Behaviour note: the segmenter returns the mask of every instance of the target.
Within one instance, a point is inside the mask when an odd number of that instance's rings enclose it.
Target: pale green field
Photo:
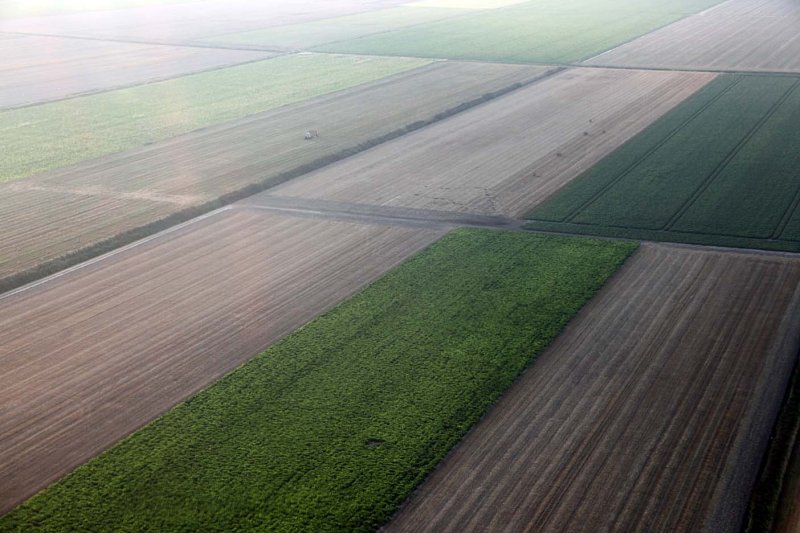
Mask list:
[[[253,31],[217,36],[207,41],[231,44],[257,44],[302,49],[314,46],[412,26],[418,24],[470,14],[471,10],[459,9],[417,7],[399,7],[365,13],[333,18],[307,23],[282,26]]]
[[[537,0],[492,10],[473,11],[464,16],[448,20],[428,22],[414,26],[322,45],[313,49],[318,51],[512,62],[574,62],[586,59],[641,35],[714,5],[721,0],[673,0],[666,2],[659,0]]]
[[[173,137],[202,127],[264,111],[379,79],[427,64],[427,60],[414,59],[316,55],[287,56],[183,77],[166,81],[2,112],[0,116],[0,145],[4,147],[4,157],[0,159],[0,182],[20,179],[32,174]]]

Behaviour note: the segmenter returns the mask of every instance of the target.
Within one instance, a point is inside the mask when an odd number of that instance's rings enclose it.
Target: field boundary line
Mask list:
[[[40,279],[36,280],[17,288],[4,293],[0,294],[0,301],[35,288],[41,285],[103,261],[107,260],[112,257],[161,238],[212,217],[233,209],[233,206],[227,205],[196,217],[153,234],[80,263]]]
[[[596,201],[609,190],[633,171],[649,157],[654,153],[661,148],[690,123],[729,92],[729,91],[740,83],[742,77],[736,77],[731,83],[711,99],[674,128],[663,138],[653,146],[646,150],[644,154],[634,162],[620,174],[605,185],[597,192],[577,207],[559,222],[571,222],[577,216]],[[655,125],[652,124],[628,142],[632,141],[637,137],[645,132],[649,128]],[[661,118],[665,118],[669,115],[670,111]]]
[[[691,207],[697,200],[711,185],[722,173],[736,156],[744,147],[772,117],[775,113],[788,99],[800,84],[800,80],[797,80],[767,111],[759,120],[733,148],[729,152],[700,184],[696,187],[694,192],[689,196],[679,208],[661,228],[664,231],[669,231],[674,225]]]

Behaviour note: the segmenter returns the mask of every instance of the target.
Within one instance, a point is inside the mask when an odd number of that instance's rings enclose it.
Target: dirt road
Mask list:
[[[659,245],[644,245],[438,468],[388,527],[387,531],[665,531],[737,531],[800,345],[800,260],[725,252],[709,252]]]

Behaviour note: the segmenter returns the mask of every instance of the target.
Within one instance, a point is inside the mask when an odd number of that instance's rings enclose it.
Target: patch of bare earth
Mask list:
[[[649,531],[738,531],[800,344],[800,261],[781,257],[705,251],[658,245],[644,245],[623,267],[438,468],[388,527],[386,531],[529,531],[544,532]]]

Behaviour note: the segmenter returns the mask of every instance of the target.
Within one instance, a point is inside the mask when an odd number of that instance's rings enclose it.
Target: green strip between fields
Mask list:
[[[258,529],[282,531],[369,531],[379,527],[519,374],[552,341],[571,318],[635,249],[637,244],[484,230],[456,230],[332,311],[325,314],[1,519],[0,531],[225,531]]]

